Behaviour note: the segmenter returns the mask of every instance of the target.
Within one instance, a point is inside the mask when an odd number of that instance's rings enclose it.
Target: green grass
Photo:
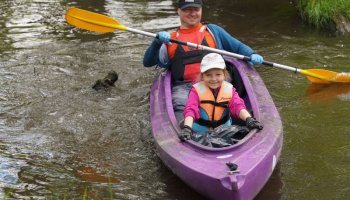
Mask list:
[[[327,28],[329,25],[333,20],[341,15],[348,19],[350,19],[350,0],[299,0],[297,5],[302,17],[311,24],[312,24],[318,28]]]
[[[112,185],[109,177],[109,187],[108,185],[109,193],[109,200],[113,200],[114,199],[113,196]],[[68,199],[66,194],[65,193],[62,199],[59,197],[55,195],[54,195],[48,198],[51,200],[66,200]],[[88,192],[88,187],[85,187],[84,192],[82,196],[82,200],[87,200],[89,199]],[[0,200],[7,200],[9,197],[11,193],[11,191],[10,190],[6,190],[4,195]]]

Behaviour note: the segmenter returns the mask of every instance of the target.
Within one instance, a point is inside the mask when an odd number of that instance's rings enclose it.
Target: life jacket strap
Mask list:
[[[199,102],[202,104],[211,104],[215,106],[226,108],[228,108],[228,103],[229,103],[228,101],[222,102],[217,102],[209,100],[203,100]]]
[[[211,120],[211,121],[200,118],[197,121],[196,119],[196,123],[203,126],[215,128],[221,125],[226,123],[230,118],[229,114],[226,115],[222,118],[219,120]]]

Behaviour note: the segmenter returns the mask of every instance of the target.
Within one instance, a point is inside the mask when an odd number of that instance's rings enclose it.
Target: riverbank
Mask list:
[[[340,34],[350,34],[350,0],[325,0],[321,1],[311,0],[294,0],[295,4],[298,9],[300,14],[304,21],[314,26],[318,29],[327,30]]]

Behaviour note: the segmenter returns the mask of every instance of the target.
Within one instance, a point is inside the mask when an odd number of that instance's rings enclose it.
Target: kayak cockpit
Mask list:
[[[192,140],[186,141],[197,148],[213,151],[220,151],[237,147],[244,143],[258,131],[254,130],[249,131],[245,126],[245,122],[239,119],[233,118],[233,125],[229,127],[225,126],[221,126],[216,128],[215,130],[193,135]],[[247,109],[253,116],[257,118],[256,113],[258,113],[256,108],[257,108],[256,102],[251,94],[253,90],[248,78],[244,72],[245,71],[239,68],[244,66],[237,66],[233,63],[229,61],[226,61],[227,68],[230,73],[231,77],[231,82],[235,87],[237,92],[240,96],[245,102]],[[177,134],[181,130],[178,122],[175,117],[174,111],[172,108],[172,102],[171,97],[167,99],[167,107],[170,108],[168,114],[171,120],[172,126],[177,129]],[[169,71],[165,78],[170,80],[165,80],[165,84],[170,84],[165,86],[165,88],[171,88],[171,76]],[[167,94],[171,96],[171,89],[169,90],[170,94]]]

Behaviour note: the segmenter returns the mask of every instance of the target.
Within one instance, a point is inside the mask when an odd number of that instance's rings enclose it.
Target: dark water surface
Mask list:
[[[101,35],[76,29],[68,25],[63,18],[67,8],[73,6],[111,16],[127,26],[152,32],[172,29],[179,25],[173,1],[115,0],[88,1],[84,0],[1,0],[0,6],[0,198],[11,199],[83,199],[84,192],[90,199],[143,199],[204,199],[166,169],[155,153],[149,124],[149,91],[156,69],[143,68],[141,63],[144,52],[151,38],[122,31]],[[256,199],[262,200],[273,199],[345,199],[350,196],[350,129],[349,125],[350,101],[350,85],[324,86],[311,85],[304,76],[277,69],[261,66],[258,70],[267,86],[283,119],[284,135],[284,145],[280,161],[271,179]],[[301,23],[293,6],[289,1],[268,0],[217,0],[207,1],[204,12],[204,19],[219,24],[238,38],[251,46],[267,60],[305,69],[314,68],[323,68],[339,72],[349,72],[350,36],[334,37],[315,31]],[[120,75],[116,87],[104,92],[96,92],[90,88],[96,80],[104,77],[110,70],[114,70]]]

